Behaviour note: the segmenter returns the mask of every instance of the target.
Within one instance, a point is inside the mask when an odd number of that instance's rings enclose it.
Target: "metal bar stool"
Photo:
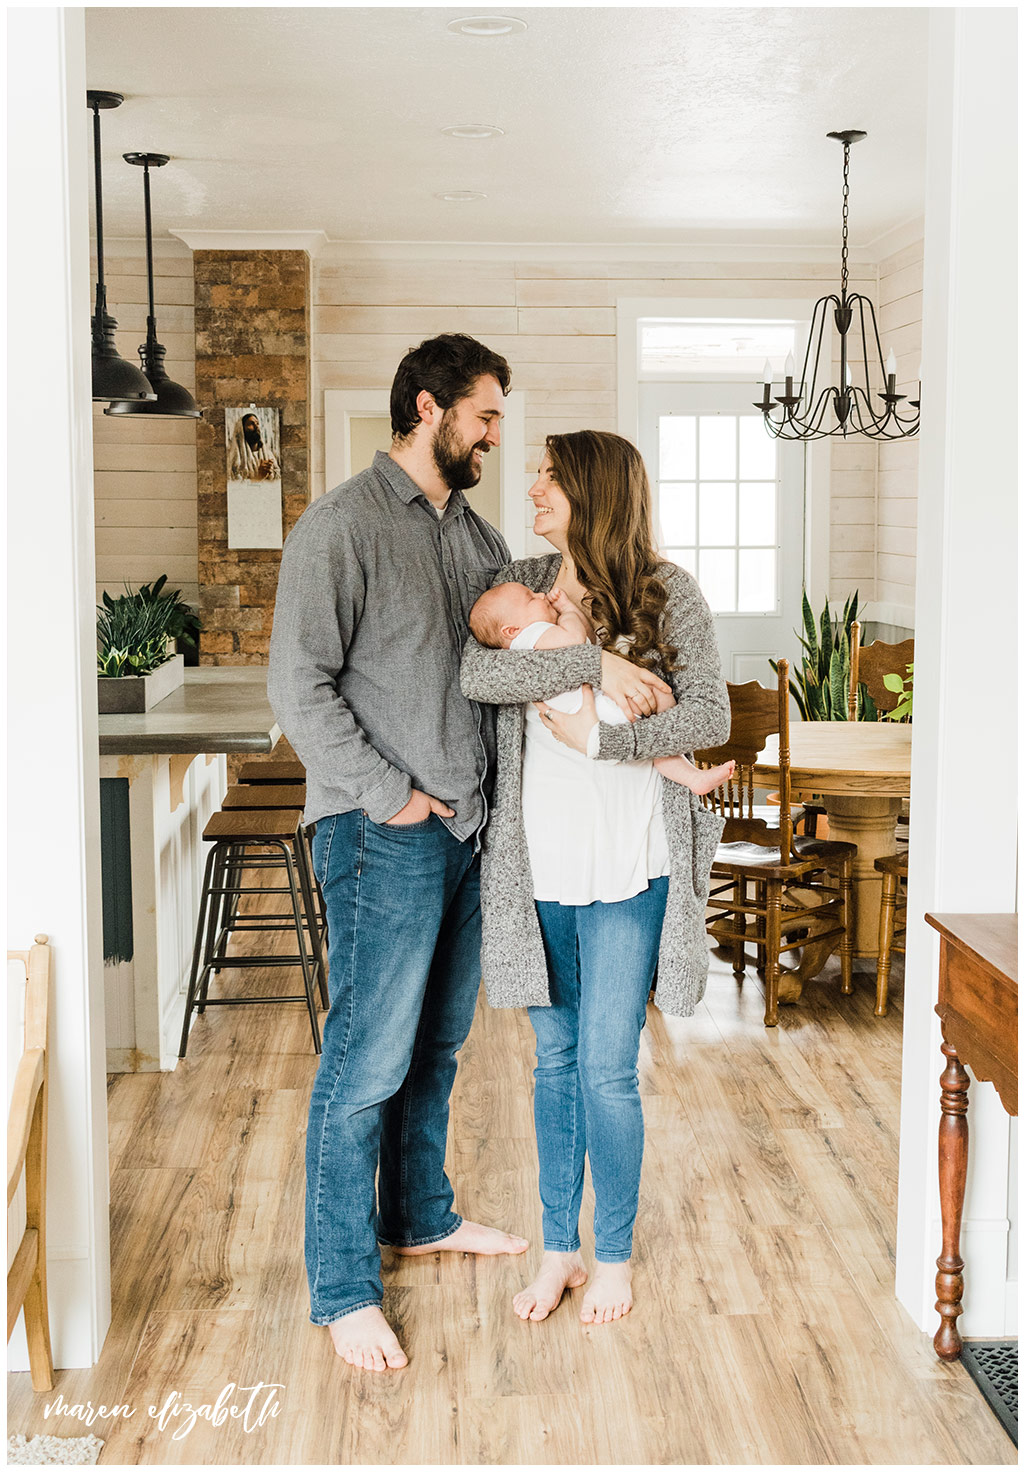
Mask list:
[[[269,809],[276,810],[302,810],[305,805],[305,784],[294,783],[276,786],[262,784],[230,786],[222,804],[222,811]],[[273,915],[252,917],[253,924],[236,926],[239,893],[223,895],[215,954],[222,954],[230,932],[237,928],[258,929],[265,920],[287,918]],[[302,830],[306,861],[316,903],[310,913],[316,916],[319,930],[319,947],[326,952],[326,910],[312,864],[311,839],[316,825]],[[236,886],[245,867],[280,868],[284,865],[279,855],[260,855],[258,861],[252,856],[245,860],[245,848],[240,847],[229,855],[228,885]],[[214,966],[215,975],[220,967]]]
[[[205,869],[179,1053],[179,1057],[185,1058],[192,1012],[204,1013],[206,1007],[301,1001],[307,1005],[315,1051],[321,1052],[315,989],[318,984],[322,1005],[329,1006],[321,935],[316,913],[306,839],[301,824],[301,815],[294,808],[274,810],[235,808],[212,814],[202,837],[212,844]],[[304,992],[290,996],[210,998],[208,993],[210,974],[229,968],[300,965]],[[292,955],[226,956],[227,937],[236,930],[294,931],[298,952]],[[290,895],[291,912],[239,918],[236,905],[224,904],[248,893]],[[285,870],[286,887],[243,886],[244,869],[269,866]],[[268,848],[276,851],[269,854],[249,851]]]

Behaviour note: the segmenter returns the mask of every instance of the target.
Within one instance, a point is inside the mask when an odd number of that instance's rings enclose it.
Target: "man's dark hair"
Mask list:
[[[452,332],[426,340],[406,354],[398,367],[391,390],[390,405],[392,433],[397,438],[406,438],[421,420],[416,404],[417,395],[425,389],[445,411],[472,393],[476,380],[483,376],[492,376],[497,380],[504,395],[509,392],[511,377],[509,365],[505,359],[468,335]]]

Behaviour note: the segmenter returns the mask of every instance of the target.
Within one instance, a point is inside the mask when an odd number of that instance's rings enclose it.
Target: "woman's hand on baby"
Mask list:
[[[585,684],[582,688],[583,699],[581,708],[577,713],[569,714],[553,710],[544,702],[534,703],[544,725],[558,741],[586,755],[590,733],[598,723],[594,692],[591,686]]]
[[[667,683],[651,671],[605,649],[601,655],[601,691],[615,702],[631,722],[639,716],[652,715],[675,704],[671,688]],[[663,703],[666,697],[671,697],[669,705]]]

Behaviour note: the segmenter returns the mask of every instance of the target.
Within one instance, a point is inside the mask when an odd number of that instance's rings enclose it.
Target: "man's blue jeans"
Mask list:
[[[631,1256],[633,1226],[637,1211],[644,1141],[644,1129],[637,1070],[639,1043],[658,954],[669,883],[667,877],[650,880],[648,889],[626,901],[578,906],[536,902],[546,954],[552,1006],[528,1008],[538,1043],[534,1101],[545,1250],[569,1252],[579,1249],[578,1221],[584,1177],[584,1157],[589,1154],[595,1197],[595,1257],[600,1262],[626,1262]]]
[[[312,1093],[307,1136],[306,1259],[313,1322],[322,1325],[382,1300],[378,1243],[413,1245],[441,1241],[461,1225],[444,1167],[449,1099],[456,1071],[456,1055],[470,1030],[480,981],[479,863],[471,842],[455,840],[438,818],[403,826],[375,824],[358,810],[319,821],[313,843],[314,865],[324,896],[329,924],[330,1008],[324,1027],[322,1055]]]

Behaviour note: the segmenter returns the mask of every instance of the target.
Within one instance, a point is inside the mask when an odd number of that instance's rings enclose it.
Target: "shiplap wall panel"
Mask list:
[[[418,336],[441,330],[475,330],[467,324],[515,308],[512,328],[506,315],[494,316],[494,330],[476,329],[474,333],[510,360],[515,387],[526,392],[526,457],[522,483],[529,485],[548,433],[585,427],[614,429],[617,423],[615,305],[622,298],[734,299],[740,312],[744,301],[805,296],[810,303],[836,282],[834,264],[779,261],[669,263],[631,260],[626,247],[618,261],[356,261],[336,259],[329,246],[314,264],[314,389],[312,439],[313,495],[323,494],[323,392],[327,389],[389,388],[397,362]],[[833,444],[831,488],[832,549],[829,569],[834,596],[842,597],[857,586],[865,600],[875,597],[876,516],[878,451],[872,443]],[[855,267],[850,286],[878,299],[877,272]],[[894,258],[894,270],[913,263],[912,255]]]
[[[916,572],[917,476],[919,447],[916,439],[878,446],[876,600],[896,610],[885,621],[912,627]],[[920,356],[924,242],[919,240],[879,264],[879,331],[885,353],[892,347],[897,355],[898,391],[916,399]],[[922,398],[923,411],[927,415],[927,397]]]
[[[104,589],[117,596],[125,585],[152,581],[164,572],[189,601],[198,603],[196,432],[194,421],[136,417],[119,419],[105,416],[101,404],[93,405],[97,599]],[[192,254],[183,244],[160,241],[154,261],[154,288],[159,340],[166,349],[165,370],[173,380],[194,391],[195,378],[194,296]],[[145,259],[135,243],[114,241],[105,244],[105,271],[109,309],[119,324],[115,339],[120,354],[138,363],[137,350],[145,337],[148,300]]]

